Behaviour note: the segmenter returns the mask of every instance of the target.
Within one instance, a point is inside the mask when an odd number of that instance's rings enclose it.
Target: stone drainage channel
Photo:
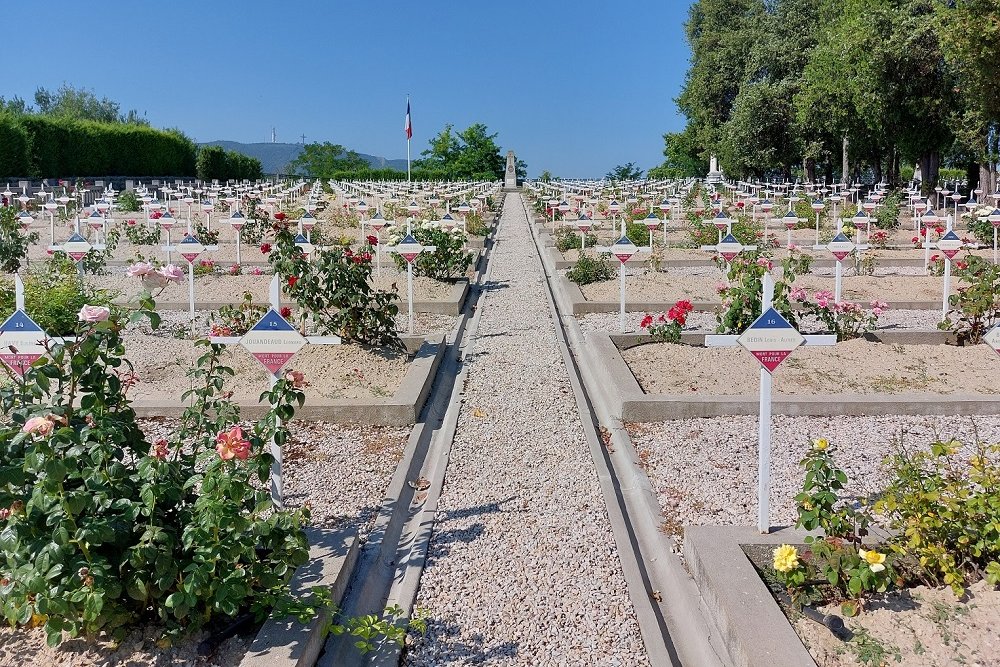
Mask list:
[[[430,399],[413,432],[374,528],[353,569],[341,607],[345,615],[375,614],[397,603],[408,616],[416,610],[428,618],[428,632],[402,653],[392,645],[362,658],[346,635],[330,637],[317,665],[407,665],[426,667],[443,664],[580,665],[726,665],[730,663],[705,617],[698,592],[658,527],[663,517],[621,422],[609,413],[579,328],[557,286],[555,267],[544,260],[523,196],[508,192],[486,259],[463,316],[453,332]]]

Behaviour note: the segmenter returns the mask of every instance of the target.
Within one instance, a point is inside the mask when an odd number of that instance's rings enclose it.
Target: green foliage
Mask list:
[[[469,235],[474,236],[485,237],[489,232],[489,227],[485,222],[482,215],[475,211],[469,211],[465,217],[465,230]]]
[[[709,171],[709,162],[701,157],[696,135],[693,126],[689,124],[683,132],[673,133],[667,133],[663,135],[665,146],[663,152],[666,159],[664,163],[649,170],[647,174],[648,178],[655,179],[703,178]]]
[[[0,127],[16,127],[17,136],[27,136],[27,141],[0,142],[0,166],[9,165],[18,169],[12,173],[0,172],[0,177],[24,175],[34,178],[99,175],[116,176],[122,175],[147,176],[189,175],[195,172],[195,148],[191,140],[175,130],[159,130],[133,123],[103,123],[60,116],[28,115],[17,116],[3,115],[0,119]],[[27,164],[27,173],[22,172]]]
[[[473,256],[465,247],[466,236],[458,227],[449,232],[433,223],[420,223],[412,225],[412,234],[417,241],[425,246],[436,246],[434,252],[423,252],[415,260],[413,264],[414,275],[428,277],[442,281],[464,276],[472,262]],[[393,245],[399,242],[406,233],[406,227],[399,226],[389,235],[388,244]],[[392,254],[393,260],[399,271],[405,271],[407,264],[405,259],[397,254]]]
[[[888,195],[883,201],[882,206],[876,211],[874,225],[880,229],[888,230],[897,228],[900,224],[899,217],[903,199],[903,192],[899,190],[895,190]]]
[[[452,124],[447,124],[439,134],[430,140],[430,148],[421,152],[423,158],[416,161],[414,166],[421,170],[422,174],[431,178],[446,180],[496,180],[503,177],[506,162],[496,142],[497,133],[488,134],[487,126],[477,122],[459,133],[454,132]]]
[[[785,584],[794,603],[801,605],[816,599],[826,602],[840,601],[843,614],[853,616],[861,610],[864,599],[876,593],[884,593],[895,579],[892,559],[875,548],[865,550],[861,541],[871,522],[867,509],[856,509],[839,497],[847,482],[847,475],[835,465],[832,455],[834,449],[825,438],[815,439],[808,454],[800,463],[806,471],[802,492],[796,496],[798,516],[796,526],[810,531],[821,530],[823,537],[807,536],[804,540],[808,548],[803,558],[789,557],[787,544],[775,550],[774,568],[778,579]]]
[[[616,271],[606,257],[595,258],[587,254],[583,254],[566,274],[567,279],[579,285],[583,285],[610,280],[615,277]]]
[[[83,88],[76,88],[64,83],[55,91],[50,91],[43,87],[37,88],[34,97],[39,114],[75,120],[86,120],[109,124],[118,123],[128,123],[148,126],[148,121],[140,117],[137,111],[131,110],[123,116],[120,111],[120,104],[108,98],[98,98],[94,92]]]
[[[20,270],[22,261],[26,260],[28,250],[31,244],[38,240],[39,236],[37,232],[28,232],[22,229],[17,220],[18,210],[13,206],[0,207],[0,270],[4,273],[15,273]]]
[[[566,252],[574,249],[578,250],[581,249],[581,234],[569,227],[563,226],[558,228],[555,238],[555,244],[557,249],[561,252]],[[591,233],[583,234],[584,243],[584,247],[594,247],[597,243],[597,236]]]
[[[899,532],[891,543],[894,551],[915,562],[923,578],[931,584],[949,585],[957,596],[961,596],[967,583],[982,577],[993,586],[1000,585],[1000,445],[978,443],[970,448],[954,440],[933,442],[929,450],[909,451],[900,446],[888,461],[890,483],[874,507],[888,519],[889,528]]]
[[[632,181],[642,178],[643,170],[637,167],[634,162],[630,162],[623,165],[617,165],[606,174],[605,179],[612,181]]]
[[[307,313],[320,333],[339,335],[344,341],[399,350],[404,349],[396,329],[395,320],[398,310],[393,293],[374,289],[371,279],[373,269],[370,248],[356,254],[349,249],[336,247],[315,253],[308,261],[295,244],[292,224],[287,223],[279,227],[268,259],[276,274],[280,276],[285,292],[297,305],[303,313]]]
[[[30,147],[31,139],[26,129],[14,114],[0,111],[0,177],[27,176],[31,172],[30,159]]]
[[[271,438],[281,446],[289,439],[288,423],[305,396],[290,379],[282,379],[261,397],[271,405],[265,415],[245,431],[236,427],[240,409],[223,397],[224,380],[235,373],[219,363],[224,347],[211,345],[190,375],[195,386],[181,398],[191,401],[170,441],[148,442],[124,393],[134,380],[123,356],[122,323],[114,319],[79,325],[77,343],[53,346],[48,357],[27,369],[23,381],[0,390],[0,406],[8,417],[0,429],[0,463],[5,471],[0,490],[5,526],[0,539],[3,596],[0,609],[9,624],[43,623],[50,646],[61,642],[64,632],[73,638],[106,632],[120,638],[127,624],[157,623],[175,635],[249,611],[265,617],[277,600],[289,599],[288,582],[295,567],[309,558],[303,528],[309,509],[278,510],[265,487],[272,459],[266,447]],[[153,315],[147,294],[138,311]],[[217,444],[224,433],[230,445]]]
[[[109,306],[112,298],[111,293],[86,287],[79,279],[72,263],[51,261],[42,272],[28,274],[22,277],[25,290],[25,311],[48,334],[54,336],[71,336],[78,325],[77,314],[85,304]],[[0,318],[4,319],[14,312],[15,296],[13,282],[8,280],[0,283]]]
[[[158,244],[161,236],[160,228],[156,225],[149,225],[144,220],[128,219],[119,227],[124,230],[125,236],[130,243],[135,246],[150,246]]]
[[[306,144],[300,154],[287,166],[290,173],[317,179],[324,179],[337,178],[337,174],[341,172],[356,173],[370,170],[370,165],[355,151],[346,149],[343,145],[324,142]]]
[[[266,314],[269,308],[266,304],[255,304],[251,293],[247,291],[243,294],[241,303],[223,305],[211,318],[210,325],[211,335],[221,337],[242,336]]]
[[[767,251],[758,250],[742,252],[729,263],[727,273],[728,285],[721,289],[722,306],[717,315],[717,332],[723,334],[741,334],[762,312],[762,283],[764,274],[771,271],[773,265]],[[797,320],[790,303],[791,286],[797,274],[808,271],[809,256],[796,253],[781,260],[782,278],[775,282],[773,307],[795,327]],[[726,269],[725,260],[719,258],[720,268]]]
[[[949,304],[951,309],[938,327],[955,333],[960,342],[966,344],[979,344],[984,336],[1000,319],[1000,267],[985,258],[969,254],[964,260],[953,262],[954,276],[966,283],[949,296]]]
[[[118,211],[125,212],[138,212],[142,210],[141,206],[141,202],[133,190],[125,190],[115,199],[115,207]]]
[[[234,151],[228,151],[219,146],[209,145],[198,148],[196,163],[196,174],[198,179],[205,181],[219,180],[221,183],[230,180],[257,180],[263,176],[262,166],[259,160]]]

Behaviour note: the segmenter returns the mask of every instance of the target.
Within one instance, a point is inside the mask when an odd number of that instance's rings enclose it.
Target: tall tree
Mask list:
[[[324,142],[306,144],[300,153],[288,166],[289,171],[312,178],[318,178],[325,179],[332,178],[338,173],[369,170],[370,166],[357,152],[347,149],[342,145]]]
[[[33,98],[40,114],[80,120],[88,120],[109,123],[130,123],[148,125],[148,121],[135,110],[131,110],[125,115],[120,114],[120,104],[106,97],[100,98],[92,91],[81,88],[75,88],[64,83],[54,92],[42,87],[37,88]]]

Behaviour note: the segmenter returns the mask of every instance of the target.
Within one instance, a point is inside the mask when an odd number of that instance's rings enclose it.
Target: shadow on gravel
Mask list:
[[[436,560],[447,556],[456,543],[469,544],[476,540],[486,531],[483,523],[476,523],[463,528],[446,528],[448,521],[457,520],[480,515],[505,511],[503,505],[515,499],[515,495],[507,499],[456,510],[447,511],[439,514],[431,548],[428,552],[426,561],[428,565],[433,564]]]
[[[509,281],[487,281],[482,284],[478,289],[483,292],[497,291],[497,290],[509,288],[510,286]]]
[[[517,656],[519,643],[507,641],[487,647],[484,635],[478,632],[463,635],[462,630],[457,624],[436,619],[428,619],[427,635],[419,640],[414,651],[423,654],[422,658],[409,655],[402,662],[403,667],[425,667],[447,665],[487,665],[501,658],[509,659]]]

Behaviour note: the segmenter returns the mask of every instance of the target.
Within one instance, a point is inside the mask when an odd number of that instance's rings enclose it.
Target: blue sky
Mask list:
[[[411,97],[414,131],[412,150],[414,159],[446,122],[461,128],[480,121],[499,134],[498,141],[527,161],[532,177],[546,169],[562,177],[601,176],[616,164],[632,161],[645,169],[662,162],[662,133],[684,126],[674,103],[687,66],[688,51],[682,35],[690,0],[494,2],[446,0],[391,2],[172,0],[168,2],[49,0],[43,3],[16,0],[5,4],[0,19],[8,38],[0,96],[18,95],[30,101],[37,86],[55,89],[63,82],[90,89],[146,114],[152,125],[178,127],[197,140],[268,141],[273,124],[279,141],[329,141],[388,158],[406,157],[403,119],[407,92]]]

